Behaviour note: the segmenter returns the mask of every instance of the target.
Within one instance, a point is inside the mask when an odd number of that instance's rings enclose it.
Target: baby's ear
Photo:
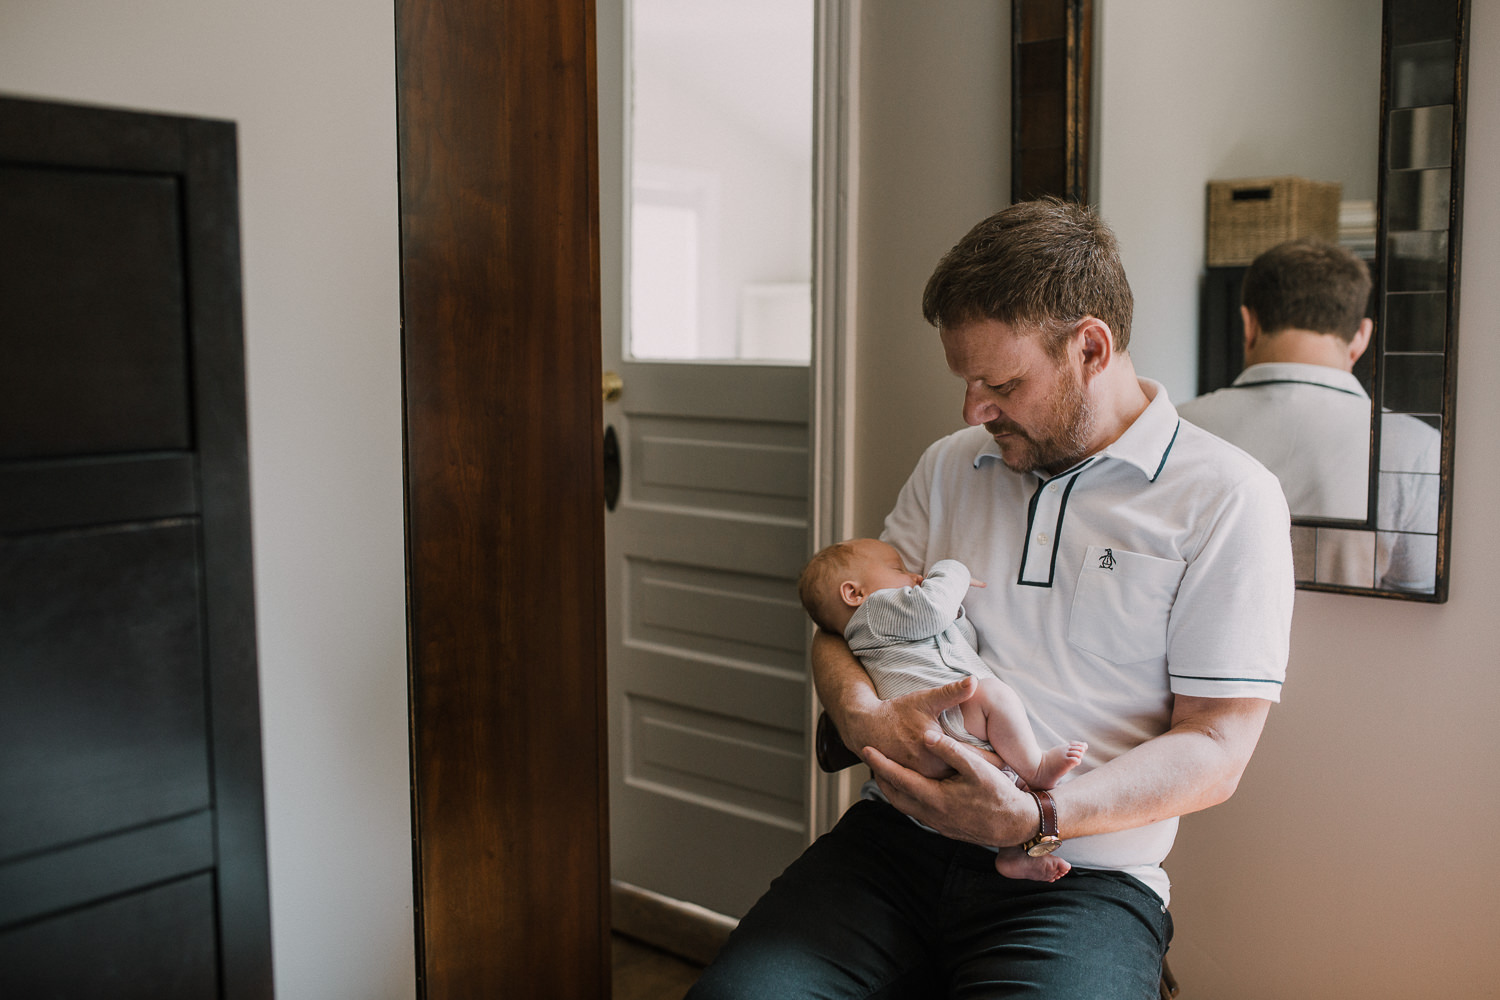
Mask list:
[[[839,593],[840,598],[847,606],[858,607],[864,599],[864,595],[854,581],[845,581],[840,584]]]

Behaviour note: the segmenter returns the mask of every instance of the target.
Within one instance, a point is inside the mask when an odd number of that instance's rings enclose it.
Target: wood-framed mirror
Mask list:
[[[1437,603],[1447,600],[1452,497],[1464,139],[1470,0],[1346,0],[1314,13],[1301,4],[1295,13],[1305,26],[1320,17],[1364,16],[1380,21],[1378,136],[1357,148],[1376,150],[1375,164],[1359,164],[1371,178],[1374,218],[1367,257],[1373,281],[1371,312],[1376,332],[1356,374],[1371,403],[1365,470],[1365,517],[1330,518],[1292,510],[1298,588]],[[1115,26],[1091,0],[1013,0],[1013,198],[1052,194],[1096,203],[1119,232],[1116,215],[1153,210],[1159,193],[1145,176],[1099,178],[1118,167],[1098,137],[1122,102],[1095,59],[1139,59],[1139,39],[1109,38]],[[1192,39],[1183,34],[1193,25],[1214,24],[1214,5],[1192,4],[1190,18],[1162,0],[1159,22],[1180,36],[1173,41],[1204,50],[1203,64],[1226,78],[1233,72],[1221,59],[1234,35]],[[1199,233],[1205,231],[1206,183],[1234,175],[1235,157],[1226,155],[1191,193]],[[1259,82],[1246,76],[1239,106],[1216,114],[1215,124],[1245,116],[1248,104],[1276,100],[1276,112],[1284,115],[1289,101],[1249,90]],[[1130,259],[1130,240],[1122,233],[1132,283],[1137,286],[1137,318],[1160,292]],[[1182,157],[1173,144],[1157,143],[1133,170]],[[1111,204],[1110,190],[1152,207],[1128,209]],[[1244,136],[1233,151],[1243,156],[1260,137]],[[1256,67],[1269,76],[1283,60],[1266,58]],[[1208,294],[1201,265],[1192,279]],[[1200,374],[1196,391],[1217,388]],[[1150,139],[1133,133],[1128,141],[1149,145]],[[1256,11],[1260,22],[1277,20],[1271,13]],[[1322,136],[1323,146],[1341,142],[1334,136]],[[1194,395],[1177,387],[1174,400]],[[1237,313],[1238,287],[1229,290]],[[1176,303],[1197,312],[1201,303]],[[1178,186],[1192,186],[1178,171]],[[1163,105],[1148,113],[1170,115]]]

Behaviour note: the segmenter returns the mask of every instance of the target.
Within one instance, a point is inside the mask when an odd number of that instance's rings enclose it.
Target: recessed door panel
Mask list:
[[[0,326],[6,337],[5,365],[0,365],[0,458],[186,449],[191,444],[188,352],[178,182],[173,176],[0,165]]]
[[[0,731],[6,735],[0,765],[0,860],[204,808],[210,804],[196,523],[184,520],[152,525],[0,539]]]

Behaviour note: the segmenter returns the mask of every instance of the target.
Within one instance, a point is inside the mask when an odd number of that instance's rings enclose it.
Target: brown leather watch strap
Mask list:
[[[1031,794],[1036,798],[1041,817],[1041,826],[1038,839],[1045,838],[1060,838],[1055,801],[1048,790],[1031,790]]]
[[[1061,844],[1055,801],[1047,790],[1029,790],[1037,804],[1040,816],[1040,829],[1038,834],[1019,846],[1023,851],[1033,857],[1042,857],[1058,849]]]

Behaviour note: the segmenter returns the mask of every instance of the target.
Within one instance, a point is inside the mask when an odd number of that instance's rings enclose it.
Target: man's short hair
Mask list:
[[[1242,287],[1242,303],[1254,314],[1263,332],[1273,335],[1285,329],[1301,329],[1336,335],[1348,343],[1358,331],[1366,314],[1372,282],[1366,263],[1345,248],[1308,238],[1281,243],[1257,257],[1246,272]]]
[[[822,630],[841,635],[841,630],[833,624],[837,607],[841,600],[836,589],[842,581],[839,576],[848,569],[856,555],[852,542],[844,541],[827,546],[812,557],[801,573],[798,583],[799,598],[810,617]]]
[[[1128,346],[1134,299],[1121,262],[1115,235],[1091,208],[1051,197],[1012,205],[977,224],[941,259],[923,291],[923,316],[941,331],[988,318],[1022,329],[1040,329],[1045,335],[1045,345],[1053,357],[1059,357],[1069,336],[1085,316],[1097,317],[1111,328],[1115,350],[1124,351]]]

